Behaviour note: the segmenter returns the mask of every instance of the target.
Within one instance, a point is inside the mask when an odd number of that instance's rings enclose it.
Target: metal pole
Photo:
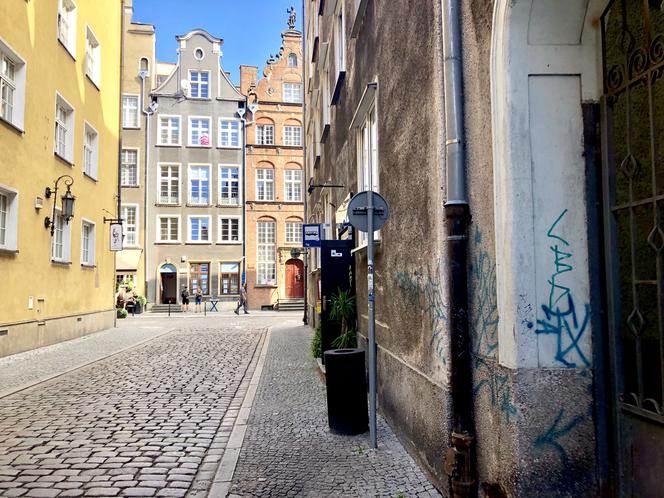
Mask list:
[[[168,315],[170,318],[171,314],[171,303],[169,299],[168,306]]]
[[[208,315],[207,314],[207,302],[205,301],[203,301],[204,307],[204,316]]]
[[[373,194],[371,182],[368,194],[367,217],[368,224],[367,271],[368,297],[369,361],[370,411],[370,433],[371,447],[377,449],[376,421],[376,351],[375,328],[374,276],[374,243],[373,220],[374,209],[373,204]]]

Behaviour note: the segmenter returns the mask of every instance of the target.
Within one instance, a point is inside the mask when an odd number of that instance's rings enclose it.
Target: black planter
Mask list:
[[[326,374],[327,397],[329,425],[332,432],[345,435],[353,435],[363,433],[368,430],[368,413],[365,368],[365,351],[361,349],[337,349],[324,351]]]

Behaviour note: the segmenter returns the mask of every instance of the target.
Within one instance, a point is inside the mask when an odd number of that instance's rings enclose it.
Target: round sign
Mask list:
[[[292,258],[299,258],[301,254],[301,251],[298,249],[294,248],[290,250],[290,254]]]
[[[347,214],[350,222],[353,227],[363,232],[368,232],[368,212],[367,208],[369,197],[369,191],[365,191],[357,194],[352,198],[348,206]],[[389,216],[389,207],[386,201],[381,195],[376,192],[371,192],[372,196],[373,212],[373,227],[374,231],[381,229],[385,224]]]

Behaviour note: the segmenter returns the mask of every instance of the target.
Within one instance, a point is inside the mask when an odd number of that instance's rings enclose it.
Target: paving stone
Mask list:
[[[157,488],[143,487],[136,487],[134,488],[125,488],[122,493],[124,497],[125,496],[146,497],[150,497],[155,495],[157,491]]]

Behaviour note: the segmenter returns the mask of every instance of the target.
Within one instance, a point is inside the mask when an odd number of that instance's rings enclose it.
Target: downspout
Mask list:
[[[247,232],[246,221],[246,169],[247,147],[247,131],[246,133],[247,122],[245,116],[248,109],[248,101],[245,96],[245,112],[240,116],[242,124],[243,141],[242,168],[242,180],[243,184],[242,189],[242,200],[241,204],[242,208],[242,227],[243,225],[242,242],[241,280],[240,285],[246,282],[246,236]]]
[[[303,177],[304,181],[302,187],[303,191],[301,195],[303,199],[303,220],[307,220],[307,197],[304,192],[304,185],[308,184],[306,176],[308,171],[307,164],[307,146],[306,144],[307,130],[306,98],[307,92],[306,82],[308,58],[306,51],[306,21],[305,0],[302,0],[302,50],[303,86],[304,90],[303,95],[303,162],[303,166],[304,172]],[[308,253],[305,249],[304,256],[304,273],[303,277],[304,291],[304,303],[303,324],[308,325],[307,297],[308,289]]]
[[[125,0],[120,1],[121,17],[120,55],[119,68],[119,105],[118,152],[117,175],[117,191],[116,220],[121,218],[121,205],[122,195],[121,187],[122,153],[122,117],[123,113],[122,109],[123,97],[124,46],[125,36]],[[117,262],[116,253],[113,253],[114,281],[117,271]],[[113,297],[113,309],[116,305],[115,288],[115,283],[112,287]],[[114,312],[114,327],[117,327],[117,313]]]
[[[447,200],[444,205],[447,228],[447,272],[449,299],[450,353],[452,416],[451,446],[448,451],[446,466],[450,476],[451,492],[454,497],[475,496],[475,444],[472,393],[471,360],[469,329],[467,262],[468,238],[467,234],[470,215],[465,182],[465,147],[463,99],[463,84],[460,15],[460,0],[442,0],[444,97],[445,105],[445,155]]]
[[[145,134],[144,157],[144,179],[143,183],[144,191],[144,204],[143,215],[144,219],[143,240],[144,278],[144,292],[147,298],[148,292],[147,265],[148,263],[148,247],[147,240],[148,230],[147,199],[149,175],[148,176],[149,158],[149,126],[151,113],[145,110],[145,77],[147,76],[143,71],[139,71],[139,77],[141,80],[141,91],[140,99],[141,111],[145,118]],[[138,236],[141,237],[139,232]]]

